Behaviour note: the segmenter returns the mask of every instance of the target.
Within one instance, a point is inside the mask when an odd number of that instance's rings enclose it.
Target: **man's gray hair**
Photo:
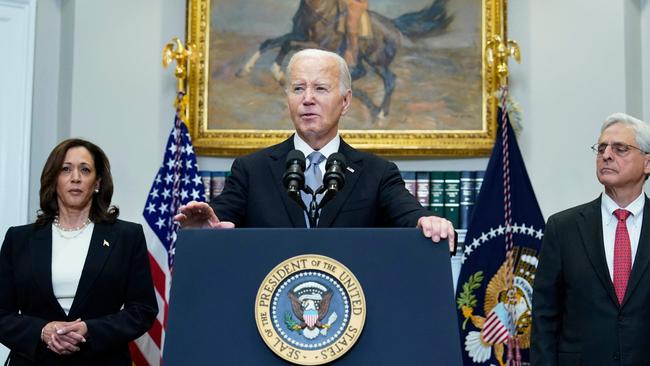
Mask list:
[[[303,49],[292,56],[288,64],[286,71],[288,78],[288,88],[291,84],[291,72],[294,62],[301,57],[330,57],[335,59],[339,65],[339,87],[341,95],[345,95],[349,89],[351,91],[351,77],[349,69],[345,60],[341,56],[336,53],[319,49]]]
[[[650,126],[648,123],[624,113],[614,113],[606,118],[601,128],[601,134],[609,127],[615,124],[622,124],[631,127],[635,134],[635,138],[639,148],[646,153],[650,153]]]

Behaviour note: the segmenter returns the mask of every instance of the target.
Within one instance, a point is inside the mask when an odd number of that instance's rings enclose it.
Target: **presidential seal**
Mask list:
[[[465,350],[474,363],[485,363],[492,357],[492,350],[500,366],[504,366],[508,363],[504,359],[506,343],[511,338],[516,338],[518,346],[522,349],[529,349],[532,329],[532,309],[533,285],[538,263],[537,251],[531,248],[515,246],[513,250],[516,265],[512,279],[514,286],[510,302],[508,293],[509,289],[506,262],[502,264],[494,275],[489,281],[484,291],[483,316],[475,314],[475,310],[480,310],[474,290],[481,291],[484,275],[483,271],[477,271],[468,278],[467,282],[462,285],[462,291],[457,299],[458,308],[461,309],[464,319],[462,326],[463,331],[469,326],[468,321],[478,330],[468,331],[465,340]]]
[[[360,284],[351,271],[336,260],[321,255],[301,255],[286,260],[272,269],[261,284],[257,294],[255,305],[255,314],[258,330],[265,343],[272,351],[285,360],[298,365],[321,365],[332,361],[340,357],[350,350],[360,336],[364,324],[366,313],[365,298]]]

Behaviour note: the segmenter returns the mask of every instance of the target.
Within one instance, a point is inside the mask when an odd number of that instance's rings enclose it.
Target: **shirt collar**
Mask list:
[[[338,152],[340,145],[341,140],[338,132],[335,137],[331,140],[322,148],[318,151],[325,157],[325,161],[332,153]],[[310,154],[315,150],[308,145],[304,140],[299,137],[297,133],[294,133],[294,138],[293,140],[295,149],[301,151],[306,157]]]
[[[621,208],[631,212],[634,221],[636,221],[643,211],[645,202],[645,197],[644,192],[641,192],[639,196],[632,202],[626,207],[619,207],[615,201],[605,193],[602,194],[601,203],[601,208],[603,213],[603,217],[609,217],[608,224],[614,217],[613,212],[618,209]]]

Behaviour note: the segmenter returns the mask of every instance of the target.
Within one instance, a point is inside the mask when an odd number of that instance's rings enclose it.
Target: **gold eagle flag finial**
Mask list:
[[[498,34],[493,36],[486,42],[486,60],[489,66],[496,65],[497,76],[502,87],[506,86],[509,71],[508,66],[508,58],[513,57],[517,63],[521,63],[521,55],[520,48],[516,41],[507,39]]]
[[[507,90],[509,69],[508,64],[508,58],[513,56],[517,63],[521,63],[521,54],[519,46],[516,41],[509,39],[507,29],[507,9],[506,0],[495,2],[494,15],[497,19],[498,24],[492,36],[487,39],[485,51],[486,64],[490,66],[495,66],[496,75],[499,80],[500,89]]]
[[[163,67],[167,68],[172,62],[176,61],[175,74],[178,81],[177,92],[185,92],[185,80],[187,80],[190,63],[196,59],[196,45],[190,44],[185,47],[179,38],[174,37],[171,42],[164,46],[162,56],[162,61]]]
[[[188,97],[186,91],[186,80],[189,74],[190,65],[196,60],[197,54],[195,45],[190,44],[185,47],[179,38],[174,37],[171,42],[163,46],[162,59],[163,68],[167,68],[172,62],[176,61],[175,76],[177,79],[177,97],[175,100],[175,106],[177,110],[177,115],[183,122],[187,122],[187,110],[189,103]]]

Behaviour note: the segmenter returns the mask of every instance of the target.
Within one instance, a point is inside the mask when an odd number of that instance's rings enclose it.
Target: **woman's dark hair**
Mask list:
[[[89,217],[94,223],[105,222],[114,222],[117,218],[119,214],[119,208],[115,206],[110,205],[113,193],[113,184],[109,161],[102,149],[90,142],[80,139],[67,139],[58,144],[52,151],[48,157],[42,172],[40,182],[40,209],[37,216],[36,225],[43,225],[48,224],[53,221],[59,210],[57,198],[57,186],[58,178],[62,168],[66,154],[70,148],[83,147],[89,151],[93,159],[96,171],[96,177],[100,180],[99,191],[98,193],[93,194]]]

